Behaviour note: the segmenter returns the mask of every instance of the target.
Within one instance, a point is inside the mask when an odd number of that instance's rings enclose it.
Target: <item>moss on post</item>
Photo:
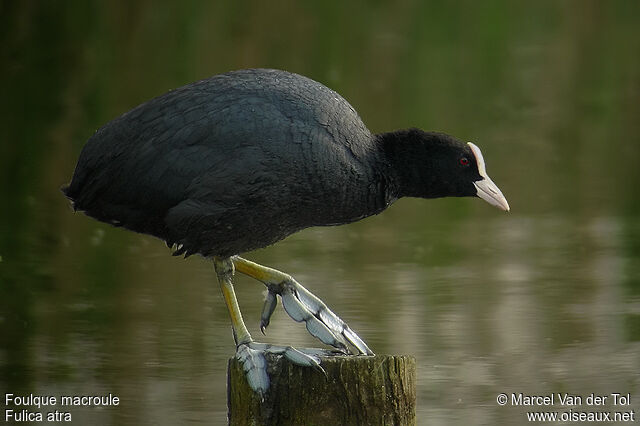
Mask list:
[[[230,425],[317,425],[340,424],[395,425],[415,425],[416,381],[415,358],[407,356],[378,355],[374,356],[335,356],[322,358],[322,364],[327,376],[314,369],[293,364],[284,358],[270,359],[268,370],[271,384],[263,403],[248,385],[241,364],[234,358],[230,359],[228,369],[228,401]]]

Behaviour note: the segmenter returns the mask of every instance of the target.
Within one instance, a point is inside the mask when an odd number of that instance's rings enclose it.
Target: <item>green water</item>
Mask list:
[[[114,408],[72,408],[73,424],[122,425],[226,424],[226,362],[235,353],[227,315],[210,261],[174,258],[161,241],[108,226],[72,212],[58,188],[69,180],[83,143],[100,125],[147,99],[188,82],[235,68],[275,67],[307,75],[340,92],[357,110],[373,132],[413,126],[452,134],[481,146],[489,173],[508,198],[512,211],[506,214],[477,199],[401,200],[383,214],[343,227],[309,229],[246,257],[291,273],[352,326],[377,353],[414,354],[418,364],[418,423],[422,425],[526,424],[527,407],[499,406],[495,399],[499,393],[599,395],[631,394],[630,404],[614,406],[610,398],[604,406],[544,407],[541,411],[631,411],[640,409],[640,34],[640,3],[632,1],[361,2],[182,2],[171,7],[150,2],[8,2],[0,7],[0,277],[0,388],[4,421],[6,395],[117,395],[122,403]],[[309,346],[318,344],[279,308],[263,341]],[[264,288],[257,282],[239,277],[236,290],[250,331],[257,337]]]

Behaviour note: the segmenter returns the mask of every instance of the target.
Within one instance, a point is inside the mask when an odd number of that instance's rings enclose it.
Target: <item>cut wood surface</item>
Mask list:
[[[334,356],[322,358],[322,366],[326,372],[326,377],[322,372],[312,368],[295,365],[284,358],[270,357],[268,369],[271,385],[263,401],[248,385],[242,366],[235,358],[230,359],[228,370],[228,391],[229,425],[415,425],[416,383],[415,358],[407,356],[377,355],[373,356]]]

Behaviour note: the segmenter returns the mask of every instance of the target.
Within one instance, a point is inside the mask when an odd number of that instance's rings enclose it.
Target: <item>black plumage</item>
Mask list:
[[[170,246],[177,245],[176,253],[226,257],[266,246],[309,226],[345,224],[380,212],[400,197],[476,196],[474,182],[482,180],[478,159],[469,146],[448,135],[412,129],[372,135],[351,105],[334,91],[306,77],[278,70],[253,69],[226,73],[187,85],[150,100],[106,124],[91,137],[81,153],[72,181],[64,190],[74,207],[99,220],[161,238]]]

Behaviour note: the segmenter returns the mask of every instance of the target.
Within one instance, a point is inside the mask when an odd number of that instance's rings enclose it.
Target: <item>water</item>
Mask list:
[[[631,394],[629,406],[546,407],[541,411],[637,411],[640,406],[640,175],[636,162],[640,155],[640,7],[634,2],[458,2],[439,6],[417,1],[399,2],[248,3],[234,4],[195,2],[173,9],[142,3],[17,4],[3,8],[1,41],[0,166],[4,177],[0,182],[0,392],[21,395],[118,395],[120,406],[71,409],[74,424],[224,424],[226,420],[226,364],[234,349],[227,315],[210,263],[200,258],[174,259],[161,241],[101,224],[71,210],[58,189],[69,180],[81,146],[98,126],[145,100],[187,82],[232,69],[254,66],[283,68],[305,74],[335,88],[354,105],[373,132],[413,126],[450,133],[481,146],[489,173],[509,199],[512,211],[506,215],[477,199],[401,200],[381,215],[344,227],[308,229],[272,247],[248,254],[248,258],[291,273],[345,319],[377,353],[414,354],[418,363],[418,423],[426,425],[475,424],[525,424],[528,407],[498,406],[499,393],[599,395]],[[263,340],[305,346],[318,345],[279,308]],[[238,277],[237,292],[249,329],[256,337],[264,288],[255,281]]]

